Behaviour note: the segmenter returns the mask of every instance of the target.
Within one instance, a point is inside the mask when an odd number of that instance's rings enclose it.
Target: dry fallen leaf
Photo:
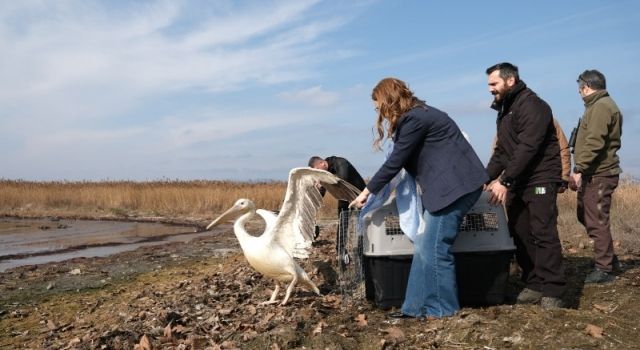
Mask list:
[[[258,334],[258,332],[254,330],[250,329],[248,330],[246,330],[243,334],[243,341],[247,341],[252,339],[256,337]]]
[[[73,348],[77,345],[81,343],[81,342],[80,338],[76,337],[77,338],[73,338],[64,349],[69,349]]]
[[[340,307],[340,306],[342,302],[342,298],[338,296],[334,295],[327,295],[323,297],[323,306],[327,307],[336,308]]]
[[[388,334],[389,339],[398,343],[404,341],[405,337],[404,332],[400,329],[396,327],[391,327],[382,331]]]
[[[364,314],[360,314],[353,320],[355,320],[357,325],[361,327],[365,327],[368,325],[368,321],[366,319],[366,315]]]
[[[313,317],[317,312],[313,307],[305,307],[297,311],[297,315],[305,319],[312,319]]]
[[[323,321],[320,321],[313,330],[312,333],[314,336],[322,333],[323,330],[327,325],[328,324]]]
[[[57,326],[52,320],[48,320],[47,323],[47,328],[50,330],[54,330],[58,327]]]
[[[172,340],[173,336],[171,321],[164,329],[164,334],[163,334],[166,339],[167,337],[167,340]]]
[[[256,307],[252,305],[248,305],[247,307],[247,311],[249,315],[256,315],[257,311]]]
[[[616,247],[616,249],[621,247],[621,241],[619,240],[613,240],[613,245],[615,249]]]
[[[233,341],[226,340],[221,344],[221,348],[224,349],[238,349],[238,348]]]
[[[151,343],[149,339],[146,335],[146,334],[141,337],[139,344],[138,344],[134,346],[134,350],[151,350],[153,349]]]
[[[608,306],[600,304],[593,304],[593,308],[598,311],[605,313],[607,313],[611,310],[610,309]]]
[[[588,324],[585,330],[587,334],[595,338],[603,338],[603,329],[600,327],[596,326],[592,324]]]
[[[221,315],[224,316],[231,314],[233,312],[233,308],[229,308],[225,309],[221,309],[217,312]]]
[[[271,320],[275,315],[275,313],[267,313],[269,314],[265,315],[262,321],[264,323],[270,322],[268,321]]]

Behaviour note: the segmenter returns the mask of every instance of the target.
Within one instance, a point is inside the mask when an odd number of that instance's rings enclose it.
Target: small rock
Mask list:
[[[523,339],[523,337],[519,334],[515,334],[509,337],[504,337],[503,340],[504,342],[509,343],[516,345],[522,343]]]

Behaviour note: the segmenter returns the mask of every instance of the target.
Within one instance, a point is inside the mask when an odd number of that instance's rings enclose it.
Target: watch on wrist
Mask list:
[[[510,188],[514,185],[513,184],[514,180],[510,177],[506,177],[502,176],[499,179],[499,183],[509,189]]]

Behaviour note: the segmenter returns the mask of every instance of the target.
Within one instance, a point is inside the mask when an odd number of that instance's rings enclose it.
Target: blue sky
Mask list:
[[[519,66],[522,79],[550,105],[567,134],[584,111],[575,80],[584,69],[598,69],[607,76],[608,90],[624,114],[623,144],[620,154],[624,173],[640,178],[639,136],[640,100],[636,89],[640,78],[640,2],[634,1],[305,1],[0,1],[0,178],[32,180],[137,180],[178,179],[285,180],[291,167],[304,166],[311,155],[347,157],[366,178],[372,176],[383,160],[383,154],[372,149],[374,114],[369,92],[380,79],[391,76],[405,80],[420,99],[447,112],[466,133],[485,165],[495,128],[495,113],[489,108],[492,98],[487,89],[485,69],[496,62],[509,61]]]

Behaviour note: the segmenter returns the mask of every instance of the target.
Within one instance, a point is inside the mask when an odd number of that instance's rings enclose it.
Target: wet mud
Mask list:
[[[106,256],[124,251],[132,250],[145,246],[163,244],[174,241],[185,242],[199,236],[207,235],[200,226],[188,225],[174,225],[165,223],[103,220],[75,220],[50,218],[36,219],[0,218],[0,272],[18,266],[40,264],[80,257],[95,257]]]

